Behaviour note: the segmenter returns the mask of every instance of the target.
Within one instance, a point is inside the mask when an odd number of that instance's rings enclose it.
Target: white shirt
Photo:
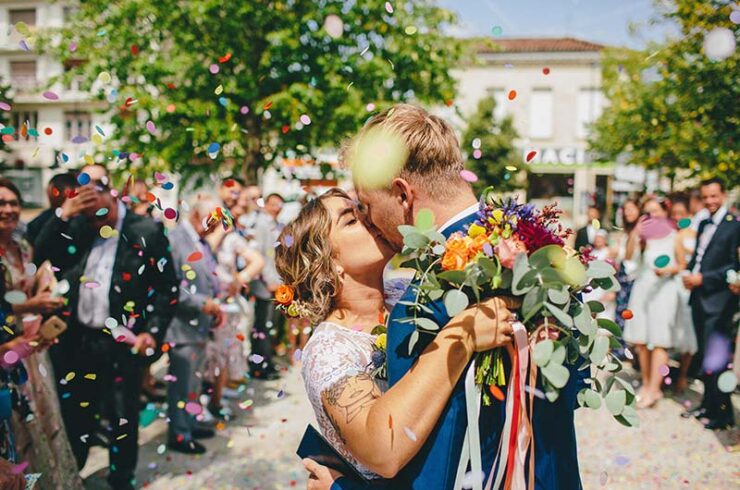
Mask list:
[[[588,240],[589,244],[593,244],[595,240],[596,235],[596,231],[597,231],[592,224],[588,224],[586,228]]]
[[[109,296],[115,259],[123,223],[127,211],[124,203],[117,201],[118,215],[116,225],[116,232],[112,237],[105,239],[99,236],[95,240],[88,256],[84,271],[85,282],[80,284],[78,305],[77,310],[78,318],[81,324],[94,329],[103,329],[105,320],[110,316],[109,307]]]
[[[438,232],[442,233],[448,228],[454,224],[458,221],[476,212],[479,210],[479,203],[476,203],[458,213],[451,218],[443,224],[438,228]]]
[[[700,272],[701,264],[705,253],[719,225],[726,216],[728,211],[726,207],[722,205],[711,217],[711,222],[705,226],[702,233],[699,238],[696,255],[696,261],[693,270],[694,274]]]
[[[706,219],[710,218],[711,214],[707,208],[702,208],[692,217],[690,226],[694,231],[698,233],[701,222]]]

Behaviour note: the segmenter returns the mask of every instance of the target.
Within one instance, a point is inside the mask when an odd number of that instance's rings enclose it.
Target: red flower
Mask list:
[[[528,221],[520,221],[517,225],[517,233],[521,241],[525,244],[526,248],[530,254],[543,247],[549,245],[553,245],[564,246],[563,240],[553,232],[544,226]]]

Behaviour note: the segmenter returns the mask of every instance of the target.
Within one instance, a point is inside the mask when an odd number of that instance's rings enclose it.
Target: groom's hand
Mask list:
[[[329,490],[335,480],[343,476],[341,473],[322,465],[311,459],[307,458],[302,460],[304,467],[309,473],[308,490]]]
[[[519,300],[508,297],[494,297],[472,306],[465,310],[454,318],[453,322],[459,325],[466,333],[469,348],[474,352],[484,352],[492,349],[510,344],[513,338],[512,322],[516,319],[511,310],[518,308],[521,304]]]

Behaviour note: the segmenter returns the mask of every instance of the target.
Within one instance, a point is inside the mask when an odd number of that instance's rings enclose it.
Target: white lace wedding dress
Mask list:
[[[322,322],[315,329],[302,354],[302,375],[307,393],[313,407],[321,432],[337,451],[356,467],[358,471],[369,478],[379,477],[359,463],[342,441],[324,409],[321,398],[321,394],[343,378],[371,371],[371,357],[376,336],[360,331],[355,331],[331,322]],[[382,392],[387,391],[387,382],[377,381]]]

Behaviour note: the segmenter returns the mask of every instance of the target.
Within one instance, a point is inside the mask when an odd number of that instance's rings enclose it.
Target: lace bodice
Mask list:
[[[378,478],[375,474],[360,464],[343,443],[326,412],[321,401],[321,394],[344,377],[370,371],[371,357],[376,336],[360,331],[355,331],[330,322],[322,322],[315,329],[302,354],[302,375],[307,393],[314,410],[320,429],[325,438],[349,461],[363,474],[370,478]],[[387,391],[387,382],[377,381],[382,392]]]

